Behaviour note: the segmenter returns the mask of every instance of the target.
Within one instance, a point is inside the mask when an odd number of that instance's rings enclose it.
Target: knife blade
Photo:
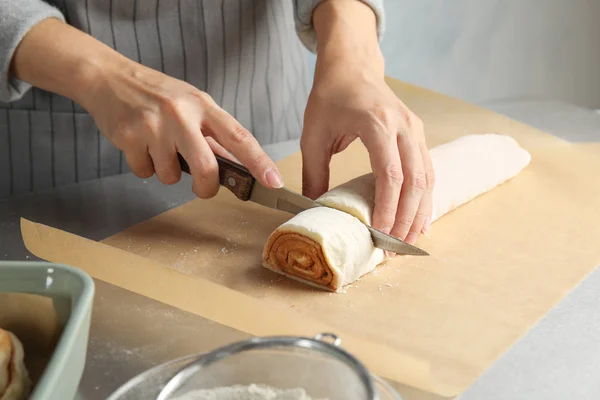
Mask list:
[[[277,189],[266,188],[257,181],[246,168],[239,164],[219,156],[216,156],[219,167],[219,177],[220,185],[225,187],[241,200],[250,201],[274,209],[285,211],[293,214],[297,214],[309,208],[324,206],[302,195],[284,187]],[[429,256],[427,252],[423,250],[365,224],[371,235],[375,247],[402,255],[410,255]],[[190,174],[190,168],[185,159],[178,153],[179,164],[183,172]]]

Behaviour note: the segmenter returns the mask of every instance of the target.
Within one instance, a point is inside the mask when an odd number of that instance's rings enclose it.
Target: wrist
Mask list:
[[[317,7],[313,14],[313,21],[317,37],[317,55],[316,76],[322,71],[338,68],[350,72],[354,71],[369,75],[384,76],[384,58],[380,49],[377,34],[377,21],[374,11],[366,4],[357,0],[326,0]]]
[[[119,80],[119,77],[131,74],[138,64],[128,59],[110,48],[100,51],[92,56],[78,59],[73,64],[72,70],[73,75],[72,84],[68,86],[68,93],[64,93],[65,96],[70,98],[79,104],[87,110],[91,112],[96,101],[102,101],[103,95],[103,89],[112,82]]]

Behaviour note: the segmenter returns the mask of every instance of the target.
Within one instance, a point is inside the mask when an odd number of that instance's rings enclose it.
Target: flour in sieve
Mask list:
[[[223,387],[211,389],[203,389],[191,391],[181,396],[174,398],[174,400],[313,400],[304,389],[297,388],[293,389],[282,390],[262,385],[252,384],[248,386],[237,385],[228,387]]]

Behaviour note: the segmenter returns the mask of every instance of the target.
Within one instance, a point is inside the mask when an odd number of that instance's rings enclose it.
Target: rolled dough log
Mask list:
[[[31,385],[30,379],[24,363],[24,353],[22,345],[19,339],[13,333],[0,329],[0,400],[23,400],[28,397]]]
[[[275,230],[267,241],[263,251],[263,266],[273,271],[315,286],[338,292],[342,287],[355,281],[385,260],[384,253],[373,246],[369,231],[362,223],[370,225],[374,206],[375,182],[373,174],[367,174],[334,188],[316,200],[326,206],[307,210],[295,216]],[[430,150],[436,176],[436,183],[433,194],[433,209],[432,222],[451,211],[512,178],[530,163],[531,156],[512,137],[490,133],[478,135],[468,135]]]

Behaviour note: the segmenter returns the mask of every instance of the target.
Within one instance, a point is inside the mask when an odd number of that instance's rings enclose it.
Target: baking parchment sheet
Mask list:
[[[405,103],[424,120],[430,148],[466,134],[496,132],[512,136],[533,155],[531,163],[519,176],[440,219],[432,225],[431,238],[422,238],[417,244],[428,251],[431,257],[396,257],[338,295],[322,292],[271,273],[261,267],[261,249],[270,233],[291,215],[237,200],[225,188],[212,200],[194,200],[97,243],[49,227],[22,220],[22,232],[27,247],[39,257],[76,266],[105,281],[255,335],[287,334],[308,335],[330,330],[344,338],[344,345],[373,371],[387,378],[444,396],[457,396],[600,262],[600,147],[575,145],[476,106],[390,79],[388,83]],[[357,142],[332,161],[331,185],[335,185],[371,170],[367,154]],[[301,190],[301,157],[297,153],[279,163],[287,187]]]

